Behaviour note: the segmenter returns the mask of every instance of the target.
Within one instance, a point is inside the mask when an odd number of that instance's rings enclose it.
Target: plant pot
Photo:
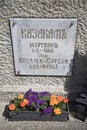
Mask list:
[[[51,114],[42,114],[41,112],[37,111],[22,111],[22,112],[15,115],[11,117],[8,115],[9,111],[6,107],[5,111],[6,112],[4,112],[6,117],[7,117],[9,121],[58,121],[65,122],[69,120],[68,113],[69,113],[68,108],[67,106],[67,110],[61,114],[57,115]]]

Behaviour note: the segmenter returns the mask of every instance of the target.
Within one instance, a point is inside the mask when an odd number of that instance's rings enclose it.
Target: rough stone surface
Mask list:
[[[85,0],[0,0],[0,92],[2,93],[2,97],[3,97],[3,93],[4,91],[8,93],[9,95],[9,92],[22,91],[26,91],[24,90],[31,88],[38,91],[39,90],[47,90],[51,92],[66,92],[83,91],[87,90],[87,40],[87,1]],[[10,24],[9,19],[12,18],[16,18],[14,17],[23,18],[77,18],[78,20],[76,37],[75,44],[75,51],[74,60],[73,73],[71,77],[63,77],[41,76],[15,76],[14,69],[14,64],[12,46],[11,39]],[[16,86],[19,85],[19,87]]]
[[[24,92],[31,88],[34,90],[38,91],[43,91],[45,90],[58,93],[58,92],[65,93],[65,94],[69,92],[72,93],[83,91],[87,92],[87,0],[0,0],[0,130],[26,130],[24,129],[31,130],[58,130],[56,129],[63,130],[86,130],[87,128],[87,120],[85,123],[83,122],[70,117],[70,119],[67,123],[61,122],[45,122],[47,121],[41,122],[32,121],[24,122],[11,122],[5,121],[5,120],[2,114],[4,110],[5,105],[7,104],[9,100],[20,92]],[[9,19],[12,18],[16,18],[14,17],[21,18],[77,18],[78,20],[76,37],[75,44],[75,51],[74,60],[73,73],[71,77],[65,77],[39,76],[15,76],[14,69],[14,64],[12,46],[11,39],[10,24]]]

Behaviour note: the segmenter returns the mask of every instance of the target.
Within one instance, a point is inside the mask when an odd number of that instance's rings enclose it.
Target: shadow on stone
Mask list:
[[[69,101],[70,99],[69,104],[69,109],[71,116],[75,117],[76,118],[82,120],[80,121],[85,121],[86,117],[87,116],[85,110],[86,112],[87,107],[86,107],[83,105],[79,103],[76,103],[76,99],[78,99],[82,92],[83,93],[87,93],[87,54],[83,55],[81,55],[77,52],[75,52],[75,54],[73,64],[72,73],[71,77],[67,77],[66,79],[65,86],[65,91],[68,93]]]
[[[85,56],[79,54],[78,52],[75,52],[74,61],[73,62],[72,75],[71,76],[66,78],[65,86],[64,86],[66,93],[67,91],[70,99],[71,100],[76,100],[74,99],[78,98],[79,94],[82,93],[87,92],[87,54],[83,55]]]
[[[6,105],[4,110],[3,115],[5,118],[6,119],[9,117],[8,112],[8,105]]]

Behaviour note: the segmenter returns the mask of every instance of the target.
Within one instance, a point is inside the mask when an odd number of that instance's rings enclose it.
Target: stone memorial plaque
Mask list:
[[[11,27],[12,39],[14,55],[15,69],[16,74],[19,75],[40,75],[59,76],[70,76],[72,73],[72,69],[74,52],[75,38],[77,22],[77,19],[34,19],[26,18],[28,19],[18,18],[12,18],[10,19]]]

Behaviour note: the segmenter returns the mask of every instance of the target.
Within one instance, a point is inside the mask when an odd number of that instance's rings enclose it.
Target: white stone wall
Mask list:
[[[46,90],[52,92],[70,92],[83,91],[87,91],[87,0],[0,0],[0,94],[2,99],[3,95],[4,94],[9,95],[9,93],[13,93],[18,92],[25,91],[31,88],[34,90],[41,91]],[[15,76],[14,69],[13,53],[12,48],[10,28],[10,23],[9,19],[12,18],[77,18],[78,22],[77,26],[77,30],[75,44],[75,51],[74,60],[73,73],[71,77],[64,77],[34,76]]]

